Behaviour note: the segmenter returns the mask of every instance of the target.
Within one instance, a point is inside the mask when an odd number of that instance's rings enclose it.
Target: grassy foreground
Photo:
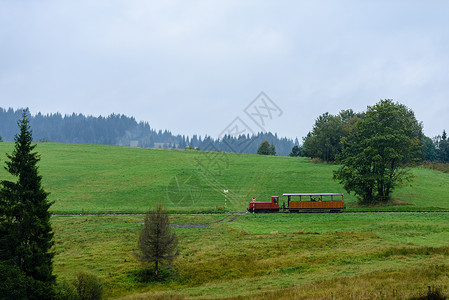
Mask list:
[[[290,192],[344,192],[341,186],[330,178],[336,166],[313,163],[304,158],[274,157],[207,152],[145,149],[110,146],[42,143],[36,149],[43,158],[39,164],[44,186],[54,204],[51,208],[53,213],[74,214],[79,215],[56,215],[51,218],[55,236],[55,273],[59,280],[72,280],[78,271],[88,271],[100,277],[105,282],[105,298],[144,299],[200,298],[301,299],[317,298],[356,299],[363,298],[400,299],[416,296],[426,292],[428,286],[440,287],[449,295],[449,215],[443,212],[429,213],[296,214],[230,215],[173,215],[170,220],[175,224],[193,225],[202,224],[207,226],[198,227],[192,226],[174,228],[180,238],[180,255],[175,264],[178,274],[167,283],[143,283],[138,280],[139,265],[132,252],[137,248],[137,239],[143,216],[109,215],[89,216],[82,213],[146,212],[157,201],[162,201],[165,207],[172,212],[215,211],[231,211],[244,212],[251,197],[256,197],[260,200]],[[402,186],[395,191],[393,203],[387,206],[370,208],[376,210],[449,210],[449,175],[423,168],[411,169],[416,177],[412,185]],[[352,195],[344,195],[348,211],[363,210]],[[0,153],[12,152],[13,143],[0,143]],[[229,190],[227,208],[223,210],[224,203],[223,189]],[[0,168],[0,179],[8,178],[6,171]]]
[[[210,211],[225,207],[223,190],[229,190],[227,201],[227,211],[245,211],[249,201],[253,196],[260,200],[269,199],[271,195],[280,195],[284,193],[305,192],[344,192],[343,187],[332,179],[332,172],[337,166],[321,164],[315,164],[304,158],[281,157],[193,151],[162,150],[96,145],[40,143],[35,150],[43,157],[39,165],[44,187],[50,193],[50,200],[55,202],[51,209],[55,213],[140,212],[145,212],[157,201],[161,201],[169,211]],[[416,177],[412,184],[398,188],[393,195],[395,202],[388,206],[373,208],[388,210],[449,210],[449,195],[446,190],[449,185],[449,175],[424,168],[414,168],[413,172]],[[345,201],[348,210],[367,209],[357,207],[355,196],[345,194]],[[12,153],[13,143],[0,143],[0,153]],[[0,167],[0,178],[5,178],[8,174]],[[0,160],[6,160],[5,155]]]
[[[380,214],[326,214],[250,215],[172,215],[171,222],[175,224],[209,224],[205,227],[175,228],[180,240],[180,255],[176,262],[177,276],[167,283],[141,283],[138,276],[139,265],[133,254],[137,244],[137,236],[144,216],[54,216],[52,220],[56,235],[56,245],[55,272],[60,279],[70,280],[77,271],[87,270],[99,276],[105,282],[106,298],[142,299],[205,299],[215,298],[286,299],[332,298],[341,299],[359,298],[400,299],[421,295],[430,286],[441,288],[445,292],[449,292],[449,215],[445,213],[384,213]]]

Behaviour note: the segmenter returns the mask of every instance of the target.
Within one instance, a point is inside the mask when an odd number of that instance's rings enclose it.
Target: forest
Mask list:
[[[269,132],[260,132],[254,136],[244,135],[236,136],[226,135],[220,139],[215,139],[209,136],[202,137],[197,135],[189,136],[174,134],[167,130],[157,130],[151,127],[148,122],[137,122],[133,117],[117,114],[112,114],[106,117],[101,116],[97,117],[80,114],[63,115],[59,113],[45,114],[38,113],[30,117],[30,124],[33,129],[33,137],[35,142],[50,142],[96,144],[142,147],[177,149],[183,149],[187,148],[205,150],[252,154],[256,154],[259,146],[262,142],[267,141],[275,146],[277,156],[287,156],[291,151],[293,146],[298,145],[298,140],[283,138]],[[21,117],[22,109],[8,109],[0,108],[0,135],[3,141],[13,141],[17,126],[17,122]]]

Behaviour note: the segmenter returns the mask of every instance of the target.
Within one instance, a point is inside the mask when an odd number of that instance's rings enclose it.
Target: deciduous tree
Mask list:
[[[348,110],[343,110],[337,115],[332,115],[328,113],[324,113],[316,119],[313,129],[304,139],[303,148],[303,155],[314,158],[318,158],[324,161],[335,161],[337,155],[341,153],[341,139],[349,134],[353,129],[356,122],[361,116],[361,114],[356,114],[350,109]]]
[[[269,144],[269,142],[265,140],[265,141],[260,144],[258,150],[257,149],[257,154],[262,155],[276,155],[276,151],[275,147],[273,143]]]
[[[350,135],[342,140],[343,148],[340,158],[343,166],[334,172],[334,178],[340,182],[348,192],[353,192],[360,198],[361,202],[367,203],[388,201],[393,190],[405,180],[410,180],[411,177],[406,168],[413,162],[422,158],[423,143],[422,124],[417,121],[413,112],[405,106],[389,100],[382,100],[373,106],[369,106],[363,118],[359,119]]]

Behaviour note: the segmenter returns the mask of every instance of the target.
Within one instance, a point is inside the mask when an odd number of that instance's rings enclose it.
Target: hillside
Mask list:
[[[304,158],[235,154],[219,152],[210,152],[179,150],[164,150],[97,145],[73,144],[39,143],[36,149],[41,155],[40,169],[45,189],[50,192],[50,200],[55,201],[51,209],[54,213],[146,212],[155,201],[161,201],[169,211],[212,211],[224,206],[224,189],[229,190],[227,201],[227,211],[245,211],[249,201],[253,196],[260,200],[268,199],[272,195],[278,195],[289,192],[344,192],[343,188],[332,179],[332,171],[336,166],[321,164],[315,164]],[[394,194],[396,205],[374,209],[396,209],[405,210],[428,209],[449,209],[449,196],[446,191],[449,184],[449,175],[426,169],[417,168],[412,170],[416,177],[412,184],[399,188]],[[345,194],[345,201],[348,210],[357,210],[355,197]],[[13,143],[0,143],[0,153],[11,153]],[[7,172],[1,167],[0,175],[3,179]],[[1,161],[5,160],[7,156],[2,156]]]
[[[77,213],[73,215],[52,215],[55,244],[54,272],[59,281],[72,281],[77,272],[86,271],[99,277],[104,283],[106,299],[175,299],[233,298],[264,299],[319,298],[323,299],[374,298],[408,298],[421,295],[427,290],[427,286],[447,287],[447,271],[449,267],[448,228],[448,213],[274,214],[236,215],[214,214],[174,214],[169,217],[180,240],[180,255],[175,262],[176,273],[167,283],[141,282],[139,262],[134,256],[143,215],[85,215],[81,213],[130,212],[145,212],[159,199],[169,210],[186,212],[215,210],[224,205],[223,187],[229,190],[228,211],[244,211],[250,198],[255,196],[260,200],[287,192],[343,192],[342,188],[331,179],[333,169],[337,166],[313,163],[304,158],[245,155],[179,150],[164,150],[93,145],[39,143],[36,149],[41,155],[40,169],[45,189],[51,193],[50,200],[56,201],[51,208],[53,213]],[[416,177],[412,187],[402,186],[394,195],[397,205],[371,208],[388,210],[449,209],[447,190],[449,175],[426,169],[412,169]],[[345,195],[346,210],[368,209],[357,207],[354,196]],[[13,143],[0,143],[0,153],[12,152]],[[3,167],[0,171],[1,180],[7,176]]]

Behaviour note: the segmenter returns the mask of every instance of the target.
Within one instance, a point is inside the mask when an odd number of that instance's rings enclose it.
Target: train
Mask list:
[[[286,193],[282,195],[287,198],[287,205],[284,200],[282,207],[279,202],[279,196],[272,196],[270,201],[256,201],[255,197],[251,201],[247,210],[252,213],[268,213],[284,211],[285,212],[306,212],[310,211],[321,212],[319,211],[328,212],[340,212],[345,209],[343,198],[343,193]]]

